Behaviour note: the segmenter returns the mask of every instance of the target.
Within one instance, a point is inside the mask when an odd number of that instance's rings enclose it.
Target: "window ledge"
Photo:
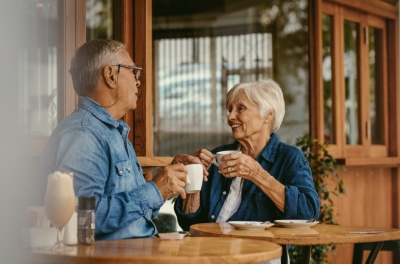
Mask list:
[[[149,157],[141,156],[137,158],[139,162],[142,167],[162,167],[171,164],[173,157]]]
[[[365,166],[386,167],[396,167],[400,166],[400,157],[376,157],[372,158],[337,158],[336,160],[338,165],[351,166]]]

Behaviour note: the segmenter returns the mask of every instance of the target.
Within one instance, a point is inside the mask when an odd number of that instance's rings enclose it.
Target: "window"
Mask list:
[[[13,69],[18,75],[14,82],[17,99],[14,105],[18,114],[18,133],[22,134],[27,154],[37,156],[41,154],[48,138],[58,123],[75,108],[75,94],[68,71],[71,58],[77,46],[84,42],[84,27],[77,26],[82,14],[78,11],[71,19],[65,19],[70,10],[84,10],[84,2],[78,2],[63,0],[46,0],[42,1],[33,0],[18,2],[15,17],[20,18],[15,25],[22,25],[18,29],[24,32],[18,32],[21,38],[18,44],[14,46],[15,50],[15,65]]]
[[[86,39],[87,41],[95,39],[113,39],[113,5],[112,0],[86,0]]]
[[[18,92],[18,113],[19,131],[26,136],[49,136],[52,132],[58,122],[58,97],[59,79],[57,68],[59,61],[59,45],[57,35],[58,29],[60,25],[60,20],[58,13],[60,1],[33,1],[25,2],[21,7],[21,17],[26,18],[28,22],[26,35],[29,34],[29,41],[22,43],[16,55],[18,78],[16,79]]]
[[[286,115],[278,134],[281,140],[293,145],[296,138],[308,132],[309,125],[308,114],[308,41],[307,36],[308,10],[307,1],[296,1],[290,0],[270,2],[266,1],[257,4],[244,1],[206,1],[199,5],[194,4],[189,8],[184,0],[176,1],[171,5],[164,1],[153,0],[153,47],[154,97],[153,110],[154,156],[172,156],[178,153],[192,153],[199,148],[213,149],[214,147],[232,142],[231,131],[227,124],[227,112],[225,108],[225,97],[228,90],[237,83],[272,78],[280,84],[284,93],[286,105]]]
[[[332,5],[325,2],[322,7],[321,25],[322,51],[321,63],[324,119],[323,124],[324,136],[328,141],[333,152],[338,157],[389,157],[388,142],[388,109],[387,105],[388,95],[387,71],[388,67],[386,44],[386,21],[379,17]]]

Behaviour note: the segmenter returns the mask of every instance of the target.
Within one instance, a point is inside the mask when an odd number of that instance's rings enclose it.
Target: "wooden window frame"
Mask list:
[[[323,13],[333,17],[332,23],[333,27],[332,34],[333,38],[332,47],[332,80],[333,92],[332,97],[336,102],[336,109],[333,114],[333,121],[335,129],[335,143],[329,146],[330,153],[342,163],[348,165],[370,165],[395,166],[400,164],[399,151],[399,106],[398,77],[398,19],[397,8],[392,4],[375,0],[355,1],[331,0],[316,0],[310,2],[310,51],[310,70],[314,73],[310,77],[310,93],[311,135],[322,141],[324,137],[324,120],[322,70],[322,31],[321,22]],[[345,141],[344,118],[344,92],[343,59],[343,25],[344,19],[360,23],[361,28],[372,26],[382,30],[383,36],[384,69],[382,69],[384,86],[382,89],[384,93],[384,105],[386,109],[384,113],[384,145],[371,145],[371,140],[366,138],[366,128],[365,124],[369,119],[369,70],[367,58],[368,50],[368,45],[359,45],[360,53],[360,74],[359,79],[361,87],[359,97],[361,101],[359,118],[361,118],[360,134],[362,136],[360,145],[347,145]],[[364,37],[364,30],[360,30],[360,38]]]
[[[172,161],[172,157],[153,157],[152,142],[152,83],[153,77],[152,56],[152,0],[141,1],[121,0],[122,1],[113,0],[114,14],[114,38],[125,43],[134,62],[139,65],[144,69],[140,79],[141,83],[138,96],[136,111],[130,111],[124,116],[124,120],[131,128],[129,135],[129,139],[133,144],[140,163],[143,168],[146,180],[152,179],[152,167],[164,166],[168,164]]]

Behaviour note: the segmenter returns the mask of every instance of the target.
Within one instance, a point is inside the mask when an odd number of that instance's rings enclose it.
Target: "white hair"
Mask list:
[[[228,109],[233,100],[240,91],[243,91],[249,99],[252,102],[258,106],[259,110],[259,114],[263,117],[269,113],[274,113],[274,118],[273,125],[270,132],[274,132],[278,130],[283,120],[285,113],[285,104],[283,95],[282,90],[276,82],[272,80],[260,80],[260,81],[245,83],[240,83],[236,85],[229,91],[227,95],[226,108]]]

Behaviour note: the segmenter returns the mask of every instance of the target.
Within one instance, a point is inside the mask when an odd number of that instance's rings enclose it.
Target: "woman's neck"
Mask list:
[[[257,137],[258,138],[244,138],[237,141],[242,145],[241,152],[255,159],[261,152],[265,147],[269,141],[270,137],[270,133],[267,133],[267,135],[261,138]]]

